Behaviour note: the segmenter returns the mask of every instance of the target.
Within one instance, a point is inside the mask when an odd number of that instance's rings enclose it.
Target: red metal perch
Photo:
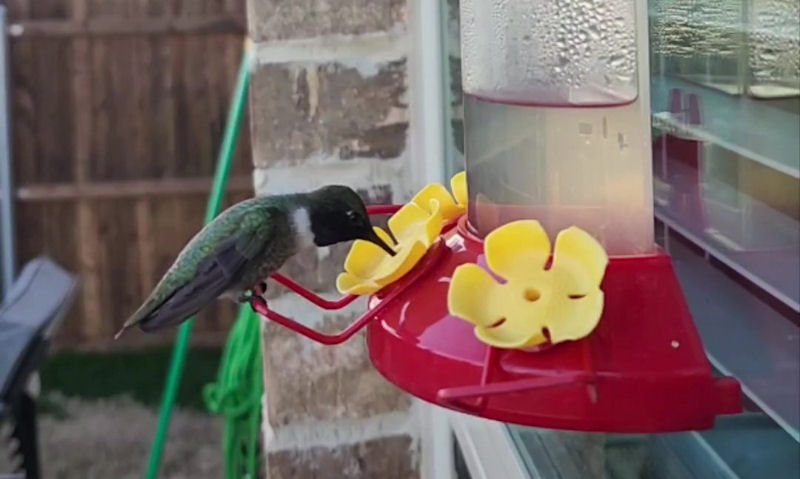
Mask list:
[[[267,302],[259,298],[254,298],[251,302],[252,308],[261,315],[286,327],[293,331],[319,343],[327,345],[339,344],[346,341],[360,330],[382,311],[383,307],[379,306],[364,313],[357,321],[341,332],[333,335],[322,333],[306,326],[273,310],[269,309]],[[283,274],[275,273],[270,278],[317,306],[326,310],[339,310],[353,303],[360,296],[354,295],[347,295],[335,300],[328,300],[309,290]],[[403,205],[393,205],[371,205],[367,207],[368,215],[373,216],[395,214]],[[383,303],[388,302],[401,293],[404,288],[391,288],[391,293],[383,299]],[[442,235],[458,224],[454,219],[443,226]]]
[[[251,307],[259,314],[293,331],[321,344],[328,345],[339,344],[348,340],[376,317],[385,306],[386,302],[391,300],[402,292],[402,289],[397,289],[385,298],[384,305],[367,311],[357,320],[345,329],[337,334],[326,334],[308,327],[290,318],[270,309],[266,301],[261,298],[255,297],[251,300]],[[317,306],[327,310],[336,310],[341,309],[353,303],[360,296],[354,295],[346,295],[336,300],[328,300],[316,294],[284,275],[275,272],[270,278]],[[375,216],[393,214],[400,209],[403,205],[371,205],[367,207],[368,215]]]

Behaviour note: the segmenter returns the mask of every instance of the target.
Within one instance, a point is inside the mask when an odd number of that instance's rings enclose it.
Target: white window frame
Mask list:
[[[440,408],[439,414],[443,416],[449,432],[456,437],[458,445],[472,479],[523,479],[540,478],[537,474],[532,475],[525,466],[519,450],[512,440],[508,426],[504,423],[485,419],[445,410]]]
[[[408,184],[413,191],[431,182],[446,182],[446,136],[445,88],[449,88],[444,73],[444,55],[440,47],[443,37],[443,18],[446,2],[439,0],[412,0],[410,23],[411,47],[409,53],[409,105],[411,121],[409,170],[407,178]],[[421,440],[421,470],[423,479],[456,479],[453,441],[455,437],[473,479],[530,479],[505,424],[458,413],[415,399],[415,404],[420,412]]]
[[[421,478],[426,479],[457,479],[454,457],[454,446],[457,444],[472,479],[539,479],[541,475],[529,473],[517,447],[514,443],[508,428],[504,423],[485,419],[456,412],[418,400],[420,414],[422,459],[421,464]]]
[[[411,190],[415,191],[429,183],[443,181],[445,169],[445,150],[444,73],[441,46],[441,21],[442,15],[441,0],[413,0],[410,5],[412,16],[409,21],[410,45],[408,57],[409,76],[408,85],[409,110],[411,123],[409,140],[410,154],[406,179]]]

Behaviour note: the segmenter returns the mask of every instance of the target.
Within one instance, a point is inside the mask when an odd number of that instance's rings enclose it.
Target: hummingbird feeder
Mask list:
[[[376,232],[386,240],[396,239],[394,257],[367,241],[354,241],[336,285],[345,296],[335,302],[323,299],[281,274],[272,278],[323,309],[340,309],[368,294],[367,311],[343,332],[325,335],[272,310],[258,297],[252,307],[263,316],[317,342],[330,345],[344,342],[365,328],[369,355],[378,372],[398,387],[430,403],[477,416],[522,425],[568,430],[625,433],[651,433],[709,429],[718,415],[739,413],[742,409],[740,385],[734,378],[714,377],[670,259],[654,242],[647,50],[646,2],[639,0],[608,2],[544,2],[461,0],[462,81],[464,90],[466,170],[452,177],[449,189],[438,182],[424,187],[405,205],[370,206],[370,215],[389,215],[391,235],[377,227]]]

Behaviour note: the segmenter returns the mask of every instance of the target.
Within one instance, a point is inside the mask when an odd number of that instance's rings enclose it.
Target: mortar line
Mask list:
[[[408,54],[408,32],[403,28],[396,28],[390,31],[369,33],[358,35],[331,35],[300,39],[276,40],[253,43],[253,67],[269,64],[282,63],[328,63],[332,62],[348,64],[360,70],[372,70],[376,68],[370,64],[402,60]]]
[[[277,428],[264,426],[272,433],[265,438],[265,452],[276,452],[288,450],[305,450],[316,447],[332,448],[356,444],[379,439],[400,436],[409,436],[413,440],[416,436],[416,418],[413,409],[408,411],[397,411],[364,418],[309,421],[298,422]]]

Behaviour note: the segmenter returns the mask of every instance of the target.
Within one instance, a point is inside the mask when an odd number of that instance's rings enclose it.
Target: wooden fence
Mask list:
[[[146,295],[186,241],[201,227],[217,154],[241,56],[245,29],[245,2],[241,0],[16,0],[7,2],[11,24],[12,152],[16,189],[18,264],[44,253],[81,277],[81,298],[65,321],[60,336],[60,346],[108,346],[113,333]],[[245,116],[226,204],[252,195],[249,127]],[[195,330],[199,336],[224,337],[235,309],[223,302],[199,315]],[[140,341],[143,335],[134,333],[128,341]]]

